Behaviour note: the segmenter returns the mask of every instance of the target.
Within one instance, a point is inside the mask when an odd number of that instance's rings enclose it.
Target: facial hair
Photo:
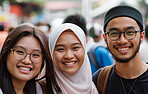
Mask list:
[[[115,59],[115,61],[120,63],[128,63],[131,59],[133,59],[139,51],[140,48],[141,40],[139,41],[139,44],[136,49],[132,56],[128,58],[125,58],[125,59],[119,58],[112,53],[112,51],[109,49],[109,47],[108,47],[108,43],[107,43],[107,48],[113,56],[113,58]],[[141,38],[140,38],[141,39]]]

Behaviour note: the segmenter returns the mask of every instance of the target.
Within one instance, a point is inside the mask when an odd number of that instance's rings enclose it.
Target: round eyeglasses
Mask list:
[[[39,51],[34,51],[30,54],[27,53],[24,48],[20,47],[18,47],[11,49],[13,52],[14,57],[18,60],[21,60],[25,59],[27,55],[31,55],[29,56],[31,61],[34,63],[38,63],[42,61],[43,60],[43,56],[41,52]]]
[[[109,32],[105,32],[105,34],[108,34],[109,38],[114,41],[119,39],[121,35],[121,33],[123,33],[125,38],[129,40],[131,40],[135,38],[137,32],[141,32],[143,30],[137,30],[139,31],[133,30],[128,30],[124,32],[120,32],[117,30],[110,30]]]

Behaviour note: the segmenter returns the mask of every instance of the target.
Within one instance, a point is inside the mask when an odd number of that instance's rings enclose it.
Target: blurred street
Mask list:
[[[84,16],[88,24],[90,24],[94,22],[98,22],[101,24],[102,24],[104,15],[106,11],[112,7],[117,6],[115,5],[120,5],[124,4],[132,6],[137,8],[140,9],[144,17],[145,21],[146,21],[147,17],[147,0],[3,0],[1,1],[0,2],[0,23],[5,25],[8,26],[16,26],[21,23],[28,22],[35,24],[39,23],[40,22],[48,23],[53,26],[53,25],[57,25],[60,24],[65,17],[71,14],[80,14]]]

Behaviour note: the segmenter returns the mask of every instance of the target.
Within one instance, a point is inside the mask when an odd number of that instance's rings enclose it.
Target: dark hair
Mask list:
[[[145,26],[145,36],[148,40],[148,24],[146,25]]]
[[[47,90],[47,94],[52,93],[53,93],[52,86],[54,86],[54,88],[58,88],[58,86],[55,79],[54,73],[54,69],[50,54],[49,52],[48,41],[44,33],[34,26],[26,25],[20,25],[12,30],[9,34],[5,41],[0,54],[0,88],[1,88],[3,93],[6,94],[16,94],[14,90],[11,78],[11,74],[9,73],[6,65],[7,61],[7,57],[11,50],[10,49],[14,47],[14,46],[22,37],[27,36],[32,36],[36,38],[39,42],[42,50],[43,55],[43,59],[42,66],[40,72],[43,68],[44,64],[45,61],[46,65],[46,75],[42,78],[47,77],[45,78],[49,80],[46,83],[47,87],[48,85],[49,90]],[[27,94],[36,94],[36,89],[35,82],[39,80],[34,79],[38,76],[37,74],[37,76],[27,82],[24,88],[24,92]]]
[[[72,23],[77,25],[84,31],[85,35],[87,35],[86,22],[84,17],[78,14],[74,14],[76,15],[70,15],[65,18],[63,22],[64,23]]]

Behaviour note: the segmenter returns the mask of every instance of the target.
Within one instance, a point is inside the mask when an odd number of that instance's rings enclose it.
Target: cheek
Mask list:
[[[106,41],[108,47],[111,48],[113,48],[113,46],[115,43],[109,39],[107,39],[107,43]]]
[[[6,60],[7,64],[7,67],[8,69],[12,67],[11,66],[17,65],[15,64],[18,62],[10,53],[7,58],[7,62]]]
[[[63,56],[63,54],[61,53],[54,52],[53,55],[53,60],[55,63],[60,62]]]
[[[79,57],[80,62],[83,63],[85,55],[85,53],[84,49],[82,49],[74,54],[78,55],[77,56],[78,59]]]

